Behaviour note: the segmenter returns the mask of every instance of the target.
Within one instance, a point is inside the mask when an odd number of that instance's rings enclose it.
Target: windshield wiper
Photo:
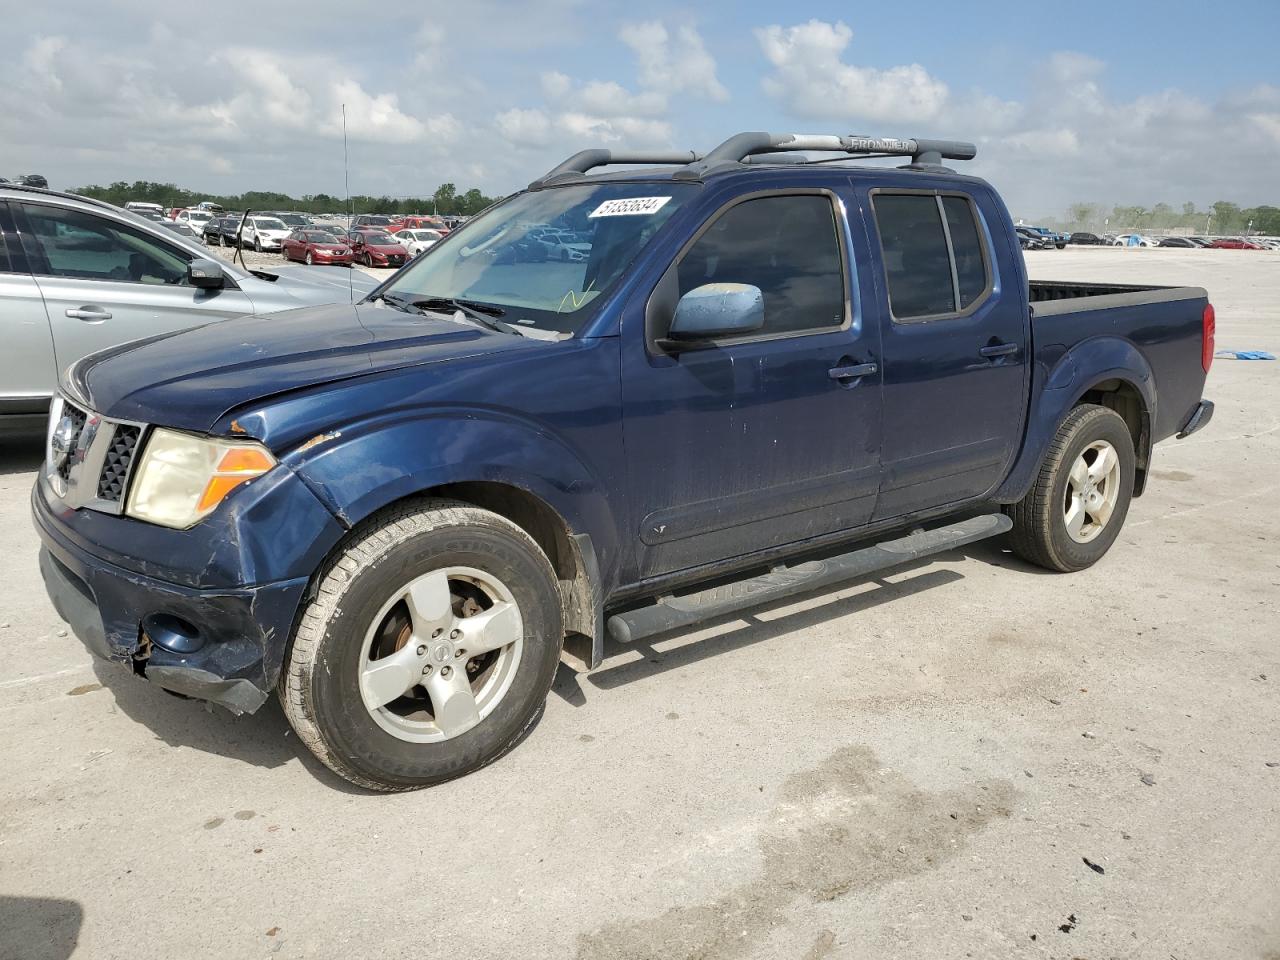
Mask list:
[[[411,307],[428,310],[453,310],[461,313],[474,322],[488,329],[499,332],[524,336],[523,332],[516,327],[496,318],[503,315],[507,312],[501,307],[455,298],[433,297],[416,300],[409,303]]]

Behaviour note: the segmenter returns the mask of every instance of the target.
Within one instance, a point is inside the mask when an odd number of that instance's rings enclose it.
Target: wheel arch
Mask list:
[[[515,523],[543,549],[556,572],[566,633],[564,651],[576,669],[594,669],[603,655],[603,605],[616,537],[609,503],[586,465],[568,447],[544,432],[533,433],[516,421],[473,419],[433,418],[404,421],[368,431],[336,432],[302,453],[287,458],[289,464],[348,530],[387,510],[424,497],[449,498],[491,511]],[[420,442],[423,428],[428,428],[436,442],[427,446]],[[342,549],[346,536],[328,552]],[[369,465],[395,463],[395,468]]]
[[[1124,419],[1133,438],[1136,462],[1134,497],[1143,493],[1151,457],[1156,409],[1156,382],[1148,361],[1133,343],[1121,337],[1106,336],[1089,339],[1069,349],[1058,348],[1059,354],[1051,366],[1038,365],[1033,384],[1032,403],[1022,450],[1009,476],[993,497],[998,502],[1010,503],[1019,500],[1030,488],[1053,438],[1071,411],[1085,403],[1096,403],[1114,410]],[[1042,354],[1055,348],[1045,347]]]

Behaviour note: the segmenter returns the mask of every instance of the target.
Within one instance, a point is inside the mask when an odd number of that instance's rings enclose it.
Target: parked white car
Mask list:
[[[420,228],[416,229],[405,229],[393,234],[409,252],[410,256],[416,256],[432,246],[443,238],[439,232],[431,229]]]
[[[249,216],[246,220],[241,236],[241,246],[252,246],[256,252],[273,251],[279,251],[284,240],[291,233],[291,228],[275,216]]]
[[[196,238],[201,237],[204,226],[215,216],[207,210],[189,209],[179,212],[173,221],[188,226]]]
[[[1149,248],[1158,246],[1159,240],[1155,238],[1151,238],[1140,234],[1123,234],[1116,237],[1113,246],[1127,247],[1132,246]]]

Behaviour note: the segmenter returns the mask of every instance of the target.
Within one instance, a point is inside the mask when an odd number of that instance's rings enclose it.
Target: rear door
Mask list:
[[[880,304],[890,320],[883,325],[884,396],[883,473],[875,519],[889,518],[981,496],[991,491],[1002,479],[1020,443],[1028,392],[1026,347],[1030,320],[1023,295],[1016,288],[1004,289],[991,233],[973,197],[956,190],[870,190],[868,232],[881,251]]]
[[[647,300],[624,318],[623,383],[628,489],[639,546],[639,576],[652,577],[862,525],[872,514],[879,471],[880,398],[877,331],[865,329],[854,291],[853,258],[842,199],[829,189],[810,189],[734,196],[710,216]],[[658,347],[678,296],[704,284],[745,283],[759,287],[764,294],[765,324],[760,334],[717,341],[714,347],[671,354]],[[864,374],[840,375],[862,364]]]
[[[43,297],[52,331],[58,370],[91,352],[134,340],[253,312],[252,303],[229,276],[223,289],[205,290],[187,284],[187,265],[195,255],[120,221],[76,208],[26,202],[14,205],[29,266]]]
[[[0,200],[0,341],[4,342],[0,355],[0,415],[42,412],[55,390],[58,372],[47,313],[38,285],[27,270],[19,239],[6,203]]]

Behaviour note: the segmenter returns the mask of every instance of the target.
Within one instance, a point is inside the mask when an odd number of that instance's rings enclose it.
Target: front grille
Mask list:
[[[97,495],[99,499],[117,503],[122,496],[141,431],[139,427],[120,423],[116,427],[112,441],[106,452],[102,470],[98,482]]]
[[[76,449],[87,419],[87,413],[68,403],[64,405],[63,416],[70,419],[72,427],[67,446],[68,451],[72,451]],[[57,469],[58,474],[64,482],[69,478],[73,457],[69,455],[62,460]]]

